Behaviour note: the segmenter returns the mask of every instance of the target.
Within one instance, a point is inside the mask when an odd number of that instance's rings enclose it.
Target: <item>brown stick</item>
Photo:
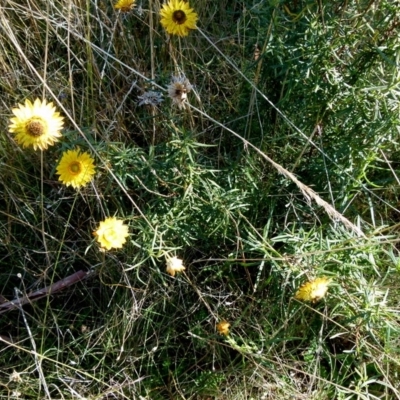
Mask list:
[[[37,300],[39,299],[58,292],[67,287],[71,286],[76,283],[84,279],[88,276],[88,272],[82,271],[84,270],[79,270],[73,274],[54,283],[53,284],[42,289],[37,290],[17,299],[0,304],[0,314],[4,313],[11,310],[18,308],[23,305]]]

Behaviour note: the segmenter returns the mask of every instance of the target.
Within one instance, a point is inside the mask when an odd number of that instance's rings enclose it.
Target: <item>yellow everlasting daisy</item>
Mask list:
[[[323,298],[326,295],[330,281],[331,280],[325,277],[321,277],[303,284],[296,293],[295,296],[296,299],[304,301],[316,302]]]
[[[229,333],[230,323],[225,320],[223,320],[217,324],[216,328],[218,332],[222,335],[227,336]]]
[[[196,23],[198,16],[190,7],[188,2],[181,0],[170,0],[165,4],[163,5],[160,12],[161,18],[160,22],[161,24],[169,34],[176,35],[183,37],[188,35],[189,31],[197,28]]]
[[[132,10],[135,4],[135,1],[137,0],[118,0],[116,4],[114,5],[114,9],[119,10],[122,12],[128,12]]]
[[[59,176],[59,181],[60,181],[67,186],[71,186],[76,189],[85,185],[90,182],[95,173],[94,159],[86,152],[81,153],[79,149],[75,150],[69,150],[63,153],[62,157],[56,169]]]
[[[46,100],[36,99],[33,104],[30,100],[25,100],[25,105],[19,104],[19,108],[15,108],[11,111],[16,116],[10,119],[9,132],[15,134],[16,141],[24,147],[28,147],[33,146],[34,150],[38,149],[42,150],[47,149],[49,145],[53,145],[62,136],[60,132],[63,126],[63,119],[56,110],[52,103],[46,103]]]
[[[167,260],[167,266],[166,270],[169,275],[174,276],[177,272],[181,272],[185,270],[185,268],[183,265],[183,260],[180,259],[174,256],[175,257],[169,258]]]
[[[128,230],[128,226],[123,224],[123,221],[118,219],[114,217],[110,217],[99,223],[99,228],[93,233],[100,244],[102,248],[109,250],[112,248],[121,248],[126,241],[126,237],[129,235]]]

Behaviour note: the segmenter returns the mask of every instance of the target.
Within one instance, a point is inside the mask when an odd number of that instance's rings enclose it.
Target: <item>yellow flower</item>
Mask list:
[[[135,1],[137,0],[118,0],[116,4],[114,5],[114,9],[119,10],[122,12],[128,12],[132,10],[135,4]]]
[[[169,34],[177,35],[182,37],[187,35],[191,29],[196,29],[196,22],[199,16],[190,7],[188,2],[181,0],[169,0],[168,3],[164,4],[160,12],[161,18],[160,22],[161,24]]]
[[[100,224],[99,228],[93,233],[100,244],[102,248],[109,250],[112,248],[122,248],[123,244],[126,242],[126,238],[129,234],[127,225],[123,225],[123,221],[118,219],[114,217],[110,217],[99,223]]]
[[[71,186],[75,188],[79,188],[87,184],[92,178],[95,173],[94,159],[90,155],[89,153],[85,152],[80,153],[80,149],[76,150],[69,150],[63,153],[63,155],[56,169],[59,176],[59,181],[60,181],[67,186]]]
[[[25,100],[25,105],[19,104],[19,108],[15,108],[11,111],[16,116],[10,119],[9,132],[14,133],[18,143],[25,147],[33,146],[34,150],[38,149],[42,150],[47,149],[49,145],[53,145],[62,136],[60,132],[63,126],[63,119],[56,110],[52,103],[46,103],[46,99],[42,102],[40,99],[36,99],[33,104],[29,100]]]
[[[217,324],[216,328],[218,332],[222,335],[223,335],[227,336],[229,333],[230,323],[225,320],[223,320]]]
[[[316,302],[323,298],[326,295],[330,281],[331,280],[325,277],[321,277],[311,281],[304,283],[295,294],[295,298],[299,300],[307,301]]]
[[[174,277],[177,272],[181,272],[185,270],[185,268],[183,265],[183,261],[175,256],[171,258],[168,258],[167,261],[167,267],[166,269],[167,273]]]
[[[179,76],[172,76],[171,83],[167,86],[168,92],[168,96],[172,99],[173,103],[180,108],[184,108],[184,104],[187,99],[187,94],[192,90],[192,86],[189,81],[183,74]]]

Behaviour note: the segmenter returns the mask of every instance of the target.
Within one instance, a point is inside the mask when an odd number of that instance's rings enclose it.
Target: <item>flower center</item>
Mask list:
[[[118,239],[118,235],[116,231],[113,229],[108,229],[105,233],[104,235],[107,241],[111,243],[117,240]]]
[[[176,89],[175,94],[176,97],[182,99],[180,100],[185,100],[187,97],[187,90],[185,89]]]
[[[39,137],[44,134],[45,130],[45,126],[42,120],[40,119],[32,119],[27,122],[27,123],[25,127],[28,135],[29,135],[36,138]]]
[[[180,25],[185,23],[187,19],[185,12],[181,10],[177,10],[173,12],[172,18],[174,22]]]
[[[80,173],[81,173],[82,170],[81,163],[77,161],[73,161],[75,162],[71,162],[71,164],[69,166],[70,173],[76,175]]]

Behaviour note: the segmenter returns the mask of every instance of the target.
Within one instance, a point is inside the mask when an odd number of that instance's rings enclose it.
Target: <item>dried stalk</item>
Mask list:
[[[314,191],[309,187],[298,180],[295,175],[274,161],[258,148],[237,133],[197,108],[190,104],[190,107],[233,135],[242,141],[246,147],[251,147],[275,168],[280,173],[295,183],[310,204],[311,200],[315,201],[319,206],[323,208],[330,218],[334,221],[340,221],[347,228],[351,230],[361,237],[365,237],[364,233],[356,226],[334,208],[334,207],[324,200]]]
[[[88,276],[88,273],[82,270],[79,270],[73,274],[56,282],[51,285],[39,290],[32,292],[14,300],[5,302],[0,305],[0,314],[1,314],[14,309],[19,309],[20,306],[27,304],[42,298],[56,293],[84,279]]]

